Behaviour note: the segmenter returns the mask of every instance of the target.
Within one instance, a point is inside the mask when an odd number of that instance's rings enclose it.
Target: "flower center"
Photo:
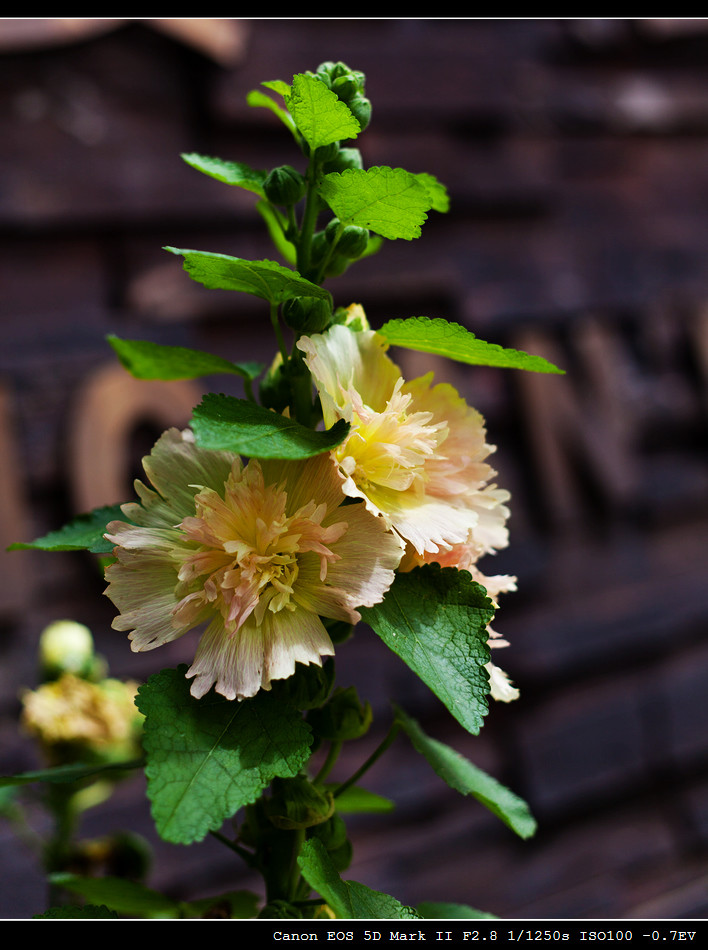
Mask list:
[[[426,462],[436,451],[448,434],[445,423],[430,424],[434,414],[427,412],[407,412],[413,396],[401,392],[403,379],[399,378],[384,410],[380,413],[365,405],[357,392],[351,389],[345,394],[352,407],[352,432],[345,442],[338,447],[335,454],[344,473],[352,478],[360,489],[383,488],[398,491],[422,491],[425,483],[424,467]]]
[[[185,549],[178,575],[177,595],[178,603],[173,612],[173,621],[178,627],[199,623],[216,609],[221,613],[227,631],[234,634],[252,614],[256,625],[261,623],[267,611],[295,610],[297,604],[295,598],[301,558],[309,553],[320,557],[320,579],[325,581],[328,563],[338,559],[329,546],[343,535],[347,527],[345,523],[322,526],[328,506],[310,501],[291,515],[287,513],[287,493],[283,486],[265,485],[261,465],[253,459],[244,469],[236,461],[226,484],[223,497],[213,489],[202,489],[195,497],[195,516],[184,519],[179,527],[193,546]]]

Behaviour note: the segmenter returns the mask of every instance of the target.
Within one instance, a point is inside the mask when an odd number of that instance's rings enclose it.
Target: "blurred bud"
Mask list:
[[[346,104],[359,123],[361,130],[364,131],[370,123],[372,112],[372,107],[369,99],[361,95],[357,94]]]
[[[340,100],[346,103],[355,95],[360,91],[359,84],[356,79],[352,74],[347,74],[339,77],[332,81],[331,88],[337,95]]]
[[[372,720],[372,710],[369,703],[361,704],[355,686],[336,690],[324,706],[313,710],[308,714],[307,721],[319,737],[331,741],[346,741],[361,737],[368,731]]]
[[[95,653],[93,637],[88,627],[71,620],[61,620],[50,624],[41,632],[39,644],[39,657],[42,680],[51,680],[57,678],[66,672],[88,679],[100,678],[105,672],[105,664]]]
[[[291,166],[284,165],[273,169],[267,177],[264,183],[264,191],[267,198],[272,204],[286,206],[297,204],[304,196],[306,189],[306,182],[303,176]]]
[[[362,305],[354,303],[345,308],[340,307],[335,310],[333,317],[333,322],[339,324],[349,327],[352,331],[357,332],[366,331],[370,330],[370,326]]]

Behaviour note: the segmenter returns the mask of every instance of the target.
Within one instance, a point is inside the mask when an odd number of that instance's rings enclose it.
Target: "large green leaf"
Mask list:
[[[139,689],[136,704],[145,717],[144,744],[147,760],[148,793],[157,830],[166,841],[186,844],[203,839],[208,832],[217,829],[241,807],[256,800],[275,777],[294,777],[310,756],[311,730],[296,710],[264,691],[243,702],[229,701],[212,691],[199,701],[190,695],[185,665],[175,670],[162,670]]]
[[[493,617],[494,608],[485,591],[467,572],[431,564],[398,575],[381,603],[371,607],[360,608],[362,617],[391,649],[423,680],[467,730],[475,734],[479,732],[488,709],[489,679],[484,666],[489,660],[487,625]]]
[[[324,846],[318,839],[313,838],[304,842],[298,860],[298,864],[304,877],[313,889],[322,896],[338,919],[420,919],[420,915],[412,908],[404,905],[391,896],[374,890],[357,882],[342,880]]]
[[[164,250],[184,257],[184,268],[192,279],[211,289],[222,289],[239,291],[252,294],[273,304],[280,304],[286,300],[300,296],[311,296],[331,300],[331,296],[327,290],[300,276],[296,271],[272,261],[252,261],[221,254],[169,247]]]
[[[565,372],[542,357],[478,340],[472,332],[459,325],[440,318],[430,318],[423,315],[409,318],[396,318],[385,323],[378,332],[391,344],[413,350],[441,355],[467,364],[520,369],[529,371],[560,374]]]
[[[445,902],[423,902],[416,908],[423,918],[428,919],[446,920],[453,919],[498,919],[495,915],[485,912],[477,910],[467,905],[457,903]]]
[[[137,882],[123,878],[109,876],[97,878],[61,872],[50,875],[50,880],[53,885],[80,895],[92,904],[105,906],[119,913],[138,918],[177,918],[181,916],[180,906],[178,902]]]
[[[244,163],[240,163],[194,153],[184,153],[180,156],[188,164],[195,169],[222,182],[248,190],[264,198],[264,190],[263,186],[267,175],[266,171],[254,169]]]
[[[388,239],[412,239],[420,236],[421,226],[427,218],[427,213],[439,199],[438,193],[416,175],[401,168],[378,166],[367,169],[349,169],[324,175],[321,187],[321,195],[338,218],[345,224],[352,224],[366,228]]]
[[[306,74],[295,74],[290,92],[285,95],[285,101],[299,131],[312,149],[330,144],[336,141],[357,137],[362,127],[344,102],[317,77]]]
[[[450,747],[426,735],[416,721],[406,715],[400,708],[396,708],[396,718],[419,753],[424,756],[436,773],[452,788],[464,795],[472,795],[522,838],[527,838],[533,835],[536,829],[536,823],[526,802]]]
[[[121,506],[118,504],[95,509],[91,512],[78,516],[66,525],[31,542],[23,543],[15,543],[9,546],[8,550],[36,549],[52,552],[86,550],[96,554],[110,554],[115,545],[103,537],[107,524],[114,520],[129,521],[121,510]]]
[[[395,810],[395,803],[389,799],[355,785],[349,787],[334,799],[336,811],[342,814],[373,813],[387,813]],[[326,786],[332,791],[336,791],[337,785]]]
[[[234,374],[250,380],[255,379],[263,369],[263,364],[255,362],[235,363],[210,353],[185,347],[158,344],[150,341],[130,340],[123,339],[111,334],[107,338],[125,369],[138,379],[163,380],[194,379],[209,375],[220,374]]]
[[[340,420],[327,431],[318,431],[310,429],[292,419],[251,402],[220,394],[209,393],[205,396],[200,404],[195,408],[191,424],[197,443],[204,448],[215,450],[226,450],[250,457],[296,460],[308,458],[330,450],[343,441],[350,427],[344,420]]]

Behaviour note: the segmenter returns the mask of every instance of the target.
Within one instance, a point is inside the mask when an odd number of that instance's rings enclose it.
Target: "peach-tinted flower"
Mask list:
[[[391,583],[402,553],[399,542],[360,504],[343,506],[342,480],[329,454],[298,462],[251,459],[246,465],[234,454],[199,449],[191,432],[172,429],[164,433],[143,465],[155,491],[136,481],[140,502],[123,506],[124,514],[135,523],[111,522],[105,536],[115,543],[117,563],[107,568],[108,595],[121,612],[112,625],[118,630],[129,630],[133,651],[150,650],[179,637],[194,627],[207,624],[187,676],[194,678],[191,693],[200,698],[212,687],[229,699],[245,699],[294,673],[296,662],[319,664],[335,651],[321,617],[355,623],[361,618],[356,608],[380,602]]]

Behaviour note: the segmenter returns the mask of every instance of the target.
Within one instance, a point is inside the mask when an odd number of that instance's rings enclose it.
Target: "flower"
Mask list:
[[[407,544],[400,571],[433,562],[467,571],[486,589],[495,606],[498,593],[515,589],[515,578],[505,575],[486,577],[476,568],[479,559],[508,545],[508,492],[491,483],[496,473],[486,460],[496,449],[486,441],[484,419],[448,384],[432,385],[433,373],[405,382],[397,365],[386,355],[387,342],[372,330],[356,332],[337,324],[324,333],[301,338],[298,343],[318,388],[326,427],[343,418],[352,425],[348,437],[333,452],[344,479],[343,490],[352,498],[363,498],[368,510],[380,517]],[[492,696],[507,702],[519,696],[504,672],[490,662],[487,666]],[[507,645],[490,626],[489,646]]]
[[[236,454],[199,449],[190,431],[167,430],[143,463],[154,490],[136,481],[140,502],[122,506],[132,524],[116,521],[107,526],[106,537],[115,543],[116,563],[107,568],[107,594],[120,611],[112,626],[129,631],[133,651],[146,651],[178,638],[192,628],[207,624],[186,677],[194,679],[190,692],[199,699],[213,686],[228,699],[244,699],[295,673],[295,663],[318,664],[335,651],[321,617],[355,623],[361,618],[356,608],[380,602],[392,581],[403,550],[397,540],[360,504],[343,506],[341,479],[329,454],[302,461],[255,460],[244,463]]]
[[[506,546],[508,538],[506,527],[508,493],[488,483],[496,473],[484,459],[496,449],[487,443],[482,415],[467,405],[452,386],[445,384],[432,385],[433,373],[405,383],[396,364],[386,355],[387,341],[373,331],[354,332],[344,325],[334,325],[325,333],[301,338],[298,342],[319,392],[326,427],[343,418],[352,425],[348,436],[332,453],[344,478],[343,491],[350,497],[363,499],[368,510],[378,517],[420,556],[448,551],[457,545],[466,545],[481,554]]]

